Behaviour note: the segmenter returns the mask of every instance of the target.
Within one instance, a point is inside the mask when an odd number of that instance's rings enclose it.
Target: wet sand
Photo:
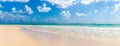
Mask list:
[[[101,41],[95,38],[94,39],[89,37],[85,36],[74,37],[74,35],[71,35],[67,34],[67,35],[59,33],[60,32],[55,32],[47,30],[48,29],[50,28],[44,28],[32,26],[28,27],[30,26],[0,26],[0,46],[120,46],[120,41],[118,39],[108,40],[106,39],[108,38],[104,39],[100,39],[104,41]]]

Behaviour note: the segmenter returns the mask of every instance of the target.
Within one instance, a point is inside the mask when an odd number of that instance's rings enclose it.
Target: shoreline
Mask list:
[[[91,27],[104,28],[120,28],[120,26],[95,26],[83,25],[36,25],[32,24],[34,25],[30,24],[26,25],[28,24],[0,24],[0,26],[66,26],[79,27]],[[119,25],[120,25],[120,24],[119,23]]]
[[[112,38],[119,40],[120,40],[120,35],[119,37],[120,33],[120,29],[118,28],[104,28],[90,27],[82,27],[78,26],[80,27],[70,26],[37,26],[38,27],[34,29],[29,29],[32,28],[36,27],[36,26],[30,26],[29,28],[25,28],[27,29],[36,31],[43,30],[45,30],[41,32],[46,32],[58,34],[67,35],[71,35],[76,37],[83,36],[89,37],[95,39],[93,38],[101,39],[99,38],[105,39],[103,38],[108,39],[114,39]],[[40,30],[40,28],[41,28],[41,29]]]

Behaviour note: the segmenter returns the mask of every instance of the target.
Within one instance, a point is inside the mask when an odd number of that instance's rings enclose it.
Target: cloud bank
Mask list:
[[[54,5],[56,5],[60,8],[66,8],[77,3],[77,0],[46,0],[49,2],[53,4]]]

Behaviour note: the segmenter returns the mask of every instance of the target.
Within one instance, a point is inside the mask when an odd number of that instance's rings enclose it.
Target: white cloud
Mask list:
[[[99,1],[108,2],[116,2],[120,1],[120,0],[81,0],[80,3],[86,5],[88,5],[92,3],[101,2]]]
[[[66,8],[72,5],[77,3],[77,0],[46,0],[53,4],[58,5],[58,7],[62,8]]]
[[[76,13],[77,16],[88,16],[86,14],[82,13]]]
[[[33,12],[31,8],[27,5],[25,5],[25,9],[28,14],[33,14]]]
[[[3,8],[2,4],[0,4],[0,8]]]
[[[13,13],[22,13],[22,14],[26,12],[22,10],[20,9],[21,10],[16,10],[16,8],[15,7],[11,8],[12,12]]]
[[[96,10],[88,12],[89,16],[91,14],[95,14],[99,12],[100,11],[96,9]]]
[[[10,9],[13,11],[11,12],[15,13],[16,12],[16,8],[14,7]]]
[[[95,10],[94,13],[97,13],[98,11],[99,10]]]
[[[115,3],[114,8],[115,13],[116,11],[120,11],[120,3],[116,4]]]
[[[87,14],[92,14],[94,12],[90,12]]]
[[[29,2],[31,0],[0,0],[0,2]]]
[[[26,12],[22,10],[18,10],[17,13],[24,13]]]
[[[81,3],[87,5],[92,3],[93,2],[95,1],[93,0],[81,0],[80,4]]]
[[[48,12],[52,9],[49,7],[47,7],[45,3],[41,6],[37,6],[38,11],[41,12]]]
[[[88,12],[88,14],[95,14],[99,12],[99,10],[96,10]]]
[[[69,18],[71,14],[69,11],[62,11],[61,14],[63,16],[66,18]]]
[[[2,10],[0,10],[0,13],[2,13]]]

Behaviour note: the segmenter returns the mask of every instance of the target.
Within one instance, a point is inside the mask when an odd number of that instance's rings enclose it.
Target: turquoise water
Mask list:
[[[94,27],[120,27],[120,24],[80,24],[78,25],[74,25],[77,26],[83,26]]]
[[[42,26],[76,26],[89,27],[120,27],[120,24],[50,24],[48,25],[39,25]]]
[[[0,24],[3,25],[7,25],[5,26],[11,25],[15,26],[13,25],[17,26],[15,25],[24,26],[22,25],[27,26],[31,25],[34,26],[77,26],[90,27],[120,27],[120,24]]]

